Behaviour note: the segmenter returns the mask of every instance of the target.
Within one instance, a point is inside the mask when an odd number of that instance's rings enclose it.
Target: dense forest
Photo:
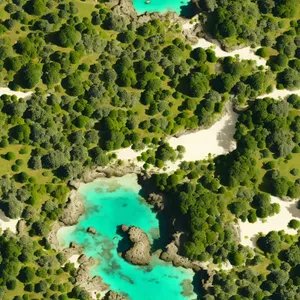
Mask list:
[[[299,198],[300,194],[300,167],[299,163],[300,143],[300,99],[296,94],[283,101],[268,98],[256,100],[258,96],[271,92],[275,88],[300,89],[299,73],[300,45],[298,35],[299,2],[295,0],[263,1],[206,0],[199,3],[207,19],[205,25],[207,31],[230,47],[240,44],[263,45],[256,52],[268,61],[268,68],[256,67],[255,62],[234,57],[218,58],[212,49],[192,48],[183,38],[180,25],[171,23],[167,18],[155,19],[145,23],[133,22],[111,10],[111,4],[92,1],[24,0],[0,1],[0,84],[13,90],[32,91],[33,95],[24,99],[6,95],[0,96],[0,207],[8,218],[25,220],[24,228],[16,234],[5,232],[0,236],[0,299],[90,299],[88,293],[76,285],[76,270],[61,253],[54,252],[46,237],[53,223],[60,219],[69,192],[68,181],[81,175],[84,170],[109,164],[117,159],[113,150],[128,147],[138,150],[151,147],[141,155],[146,170],[151,164],[161,169],[167,160],[173,161],[182,156],[185,148],[172,149],[166,141],[167,137],[183,131],[209,127],[219,118],[230,101],[246,108],[240,114],[235,136],[238,148],[230,154],[199,162],[183,162],[180,169],[173,174],[154,174],[152,179],[157,188],[173,200],[172,209],[175,216],[181,220],[188,240],[183,253],[190,258],[204,261],[211,259],[216,263],[229,260],[235,268],[229,272],[218,272],[213,279],[213,284],[203,292],[203,299],[299,299],[299,275],[300,257],[298,235],[292,236],[276,231],[260,238],[255,251],[239,245],[234,224],[238,218],[252,222],[278,213],[279,206],[271,203],[270,194],[281,197]],[[296,221],[288,225],[298,229]]]

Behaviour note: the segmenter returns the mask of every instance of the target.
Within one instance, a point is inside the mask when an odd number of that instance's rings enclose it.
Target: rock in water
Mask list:
[[[89,228],[88,226],[87,232],[92,234],[96,234],[97,232],[95,228],[90,226]]]
[[[150,195],[149,193],[149,196],[147,200],[148,203],[154,206],[157,211],[162,211],[164,208],[164,201],[163,196],[155,193],[151,193]]]
[[[151,259],[150,250],[151,246],[150,241],[146,233],[141,230],[141,229],[137,227],[132,226],[127,229],[128,236],[133,245],[129,250],[125,252],[124,257],[126,261],[134,265],[147,265],[149,264]],[[126,229],[126,227],[122,225],[122,229]]]

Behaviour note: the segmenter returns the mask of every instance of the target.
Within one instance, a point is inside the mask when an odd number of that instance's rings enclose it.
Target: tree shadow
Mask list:
[[[293,201],[287,208],[288,212],[294,217],[292,218],[296,218],[300,219],[300,209],[296,206],[298,206],[298,201]]]
[[[182,4],[184,4],[180,6],[180,14],[178,14],[182,17],[189,18],[193,18],[193,17],[201,12],[200,8],[197,6],[195,2],[191,1],[185,4],[184,1],[181,1]]]

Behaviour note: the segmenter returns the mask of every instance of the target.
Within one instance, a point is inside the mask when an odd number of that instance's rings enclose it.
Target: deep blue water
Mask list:
[[[153,258],[150,265],[143,267],[131,265],[118,255],[117,247],[122,237],[116,233],[119,226],[123,224],[130,226],[137,226],[146,232],[152,241],[159,237],[159,224],[155,214],[151,210],[151,208],[138,194],[140,188],[137,183],[136,175],[131,174],[120,178],[101,179],[83,186],[78,190],[85,199],[86,212],[81,218],[74,232],[64,238],[66,243],[73,241],[83,246],[85,254],[94,258],[100,260],[100,264],[93,268],[92,274],[101,276],[104,282],[110,285],[111,289],[124,294],[133,300],[178,300],[195,299],[196,295],[191,291],[188,296],[183,296],[183,291],[182,282],[187,280],[192,281],[194,275],[193,271],[175,267],[156,258]],[[87,229],[90,225],[98,231],[95,235],[87,233]],[[193,289],[190,284],[190,291]]]

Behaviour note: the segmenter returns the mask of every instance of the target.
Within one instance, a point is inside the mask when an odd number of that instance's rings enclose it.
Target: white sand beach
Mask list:
[[[78,261],[78,260],[80,256],[79,254],[75,254],[71,256],[68,260],[69,262],[74,264],[75,268],[78,268],[80,265]]]
[[[75,231],[76,227],[76,225],[72,225],[74,226],[65,226],[60,228],[57,232],[57,239],[60,247],[65,248],[69,247],[69,246],[66,240],[66,237],[71,234],[71,233]]]
[[[17,233],[17,224],[20,219],[11,219],[7,217],[6,216],[2,210],[0,210],[0,227],[2,231],[9,229],[11,232],[16,233]]]
[[[0,96],[4,94],[9,95],[15,95],[19,98],[27,99],[31,96],[33,92],[30,91],[28,92],[14,91],[10,89],[7,87],[1,87],[0,90]]]
[[[239,225],[241,234],[241,245],[253,247],[258,237],[259,232],[266,234],[271,231],[278,231],[283,230],[287,233],[291,234],[295,234],[296,230],[292,229],[287,226],[291,219],[298,219],[300,222],[300,210],[296,206],[298,201],[284,201],[276,197],[271,196],[271,202],[280,204],[280,210],[279,214],[277,214],[264,220],[265,221],[258,220],[254,223],[249,223],[248,221],[244,222],[239,221]]]

